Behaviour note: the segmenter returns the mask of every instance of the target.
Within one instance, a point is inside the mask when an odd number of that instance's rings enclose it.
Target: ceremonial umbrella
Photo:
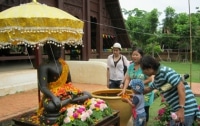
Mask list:
[[[35,47],[38,43],[38,45],[42,45],[47,42],[52,42],[57,45],[62,45],[66,44],[74,46],[78,45],[82,45],[82,41],[84,22],[73,16],[64,11],[57,8],[48,6],[44,4],[39,3],[35,0],[32,1],[32,2],[13,7],[10,8],[1,12],[0,13],[0,49],[3,48],[9,48],[10,45],[22,45],[22,44],[28,47]],[[40,93],[38,96],[40,101]]]
[[[82,43],[83,30],[84,22],[64,11],[54,7],[48,6],[44,4],[39,3],[35,0],[32,1],[32,2],[13,7],[10,8],[1,12],[0,13],[0,48],[2,48],[8,45],[14,44],[15,45],[20,44],[24,44],[30,46],[28,47],[33,47],[37,44],[42,44],[45,42],[49,41],[53,41],[58,42],[62,44],[75,45],[81,45]]]

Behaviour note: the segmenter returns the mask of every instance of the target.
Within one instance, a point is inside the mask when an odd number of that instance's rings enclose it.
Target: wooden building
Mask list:
[[[120,42],[123,48],[131,48],[131,43],[127,31],[125,30],[125,26],[122,14],[120,5],[119,0],[36,0],[41,3],[42,3],[59,8],[67,12],[83,21],[84,21],[84,29],[83,42],[83,46],[75,48],[65,46],[64,57],[65,59],[68,55],[70,60],[87,60],[90,58],[106,58],[107,56],[106,50],[111,48],[114,42]],[[11,7],[19,5],[23,3],[31,2],[33,0],[0,0],[0,12]],[[26,56],[20,55],[4,55],[4,53],[9,54],[9,49],[5,50],[0,49],[0,61],[5,60],[22,59],[26,59]],[[37,50],[32,52],[31,58],[35,59],[37,67],[42,61],[42,55],[41,50]],[[32,51],[27,51],[30,52]]]

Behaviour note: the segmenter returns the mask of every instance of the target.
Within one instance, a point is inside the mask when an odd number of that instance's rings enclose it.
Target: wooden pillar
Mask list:
[[[37,44],[34,50],[35,50],[35,57],[34,68],[36,68],[37,69],[42,62],[42,51],[43,51],[42,47],[41,47]]]
[[[58,8],[63,10],[64,1],[62,0],[58,0],[57,3],[58,1],[57,5],[58,3]]]
[[[91,52],[91,38],[90,34],[91,36],[91,32],[90,17],[90,0],[84,0],[83,5],[83,16],[84,14],[83,18],[85,18],[82,20],[86,21],[84,23],[84,31],[83,40],[83,44],[84,46],[82,48],[82,60],[88,60],[90,56]]]
[[[97,35],[96,38],[96,45],[97,53],[99,54],[97,58],[101,58],[103,54],[103,45],[102,30],[102,26],[101,25],[97,25],[96,34]],[[102,11],[103,13],[102,9],[102,5],[104,1],[100,0],[99,2],[99,6],[98,10],[99,8],[99,13],[97,23],[99,24],[103,24],[102,21]]]

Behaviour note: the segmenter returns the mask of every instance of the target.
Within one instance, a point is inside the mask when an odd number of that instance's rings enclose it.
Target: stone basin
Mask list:
[[[120,121],[120,126],[127,126],[128,123],[131,116],[131,108],[129,104],[124,102],[122,102],[121,97],[121,96],[116,95],[122,91],[122,89],[102,89],[104,90],[100,90],[94,91],[91,93],[94,98],[99,98],[106,101],[112,109],[117,110],[119,111]],[[126,93],[130,94],[133,92],[130,90],[126,90]]]

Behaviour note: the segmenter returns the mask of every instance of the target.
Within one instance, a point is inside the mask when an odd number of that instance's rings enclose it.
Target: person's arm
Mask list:
[[[109,79],[110,77],[109,68],[107,68],[107,86],[109,89]]]
[[[136,106],[139,102],[139,101],[138,97],[137,97],[133,95],[133,97],[131,98],[123,98],[122,100],[129,104],[131,107],[136,107]]]
[[[47,66],[41,66],[39,67],[37,73],[38,71],[38,78],[39,88],[42,93],[46,96],[50,98],[54,97],[54,96],[50,90],[48,88],[48,79],[47,81],[48,78],[47,73],[48,69]]]
[[[120,83],[120,88],[122,88],[123,89],[125,82],[126,79],[128,75],[127,76],[127,71],[124,76],[124,80],[123,78],[121,85]]]
[[[146,94],[154,90],[152,89],[154,88],[149,87],[145,87],[144,90],[143,94]]]
[[[110,76],[110,68],[109,70],[110,62],[109,64],[110,54],[107,58],[107,88],[109,88],[109,84]]]
[[[129,84],[131,80],[131,79],[126,73],[126,75],[123,88],[124,94],[125,92],[125,91],[128,87]]]
[[[148,85],[151,81],[152,83],[152,76],[148,77],[142,82],[146,85]]]
[[[133,102],[129,99],[127,99],[127,103],[132,107],[136,107],[136,105],[132,103]]]
[[[37,73],[38,71],[38,83],[40,91],[47,97],[49,97],[57,107],[63,106],[61,104],[61,103],[60,99],[57,97],[49,90],[48,85],[48,75],[47,77],[48,73],[48,69],[47,65],[45,66],[41,66],[39,67]]]
[[[182,81],[181,80],[177,86],[177,88],[179,99],[179,105],[180,107],[178,111],[177,112],[177,116],[180,122],[184,122],[184,112],[185,98],[185,89],[184,85]]]

